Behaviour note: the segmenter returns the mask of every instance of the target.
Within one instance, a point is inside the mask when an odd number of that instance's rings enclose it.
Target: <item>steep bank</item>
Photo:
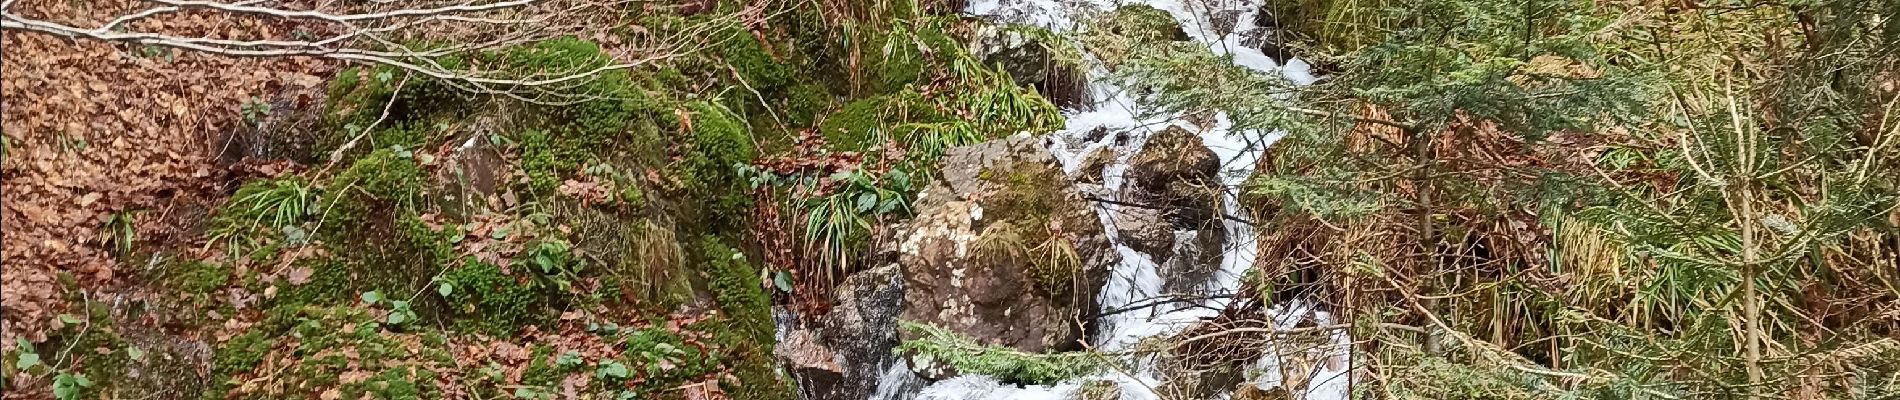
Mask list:
[[[551,92],[527,87],[481,92],[390,67],[350,66],[271,107],[245,106],[248,121],[202,147],[230,179],[208,183],[217,195],[194,216],[136,220],[179,233],[165,240],[150,240],[146,227],[86,245],[113,252],[115,276],[47,279],[51,326],[4,347],[7,398],[709,398],[780,399],[796,397],[793,381],[779,372],[771,311],[866,246],[867,228],[847,221],[825,236],[804,230],[804,218],[829,210],[879,219],[906,216],[912,195],[903,176],[927,177],[942,149],[1057,123],[1052,106],[998,71],[974,62],[952,35],[957,19],[926,3],[835,8],[816,4],[718,2],[710,7],[629,8],[626,24],[589,37],[571,37],[443,57],[437,63],[502,75],[586,70],[627,55],[629,44],[658,39],[686,41],[685,52],[637,68],[607,71]],[[798,243],[831,243],[838,253],[797,253],[782,259],[765,232],[790,233]],[[44,143],[7,141],[11,149],[36,155]],[[45,168],[8,158],[8,168]]]

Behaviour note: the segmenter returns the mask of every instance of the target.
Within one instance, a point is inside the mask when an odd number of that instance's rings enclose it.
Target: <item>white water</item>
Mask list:
[[[1119,158],[1104,170],[1102,186],[1082,188],[1094,195],[1118,200],[1128,161],[1143,147],[1149,135],[1173,124],[1199,133],[1205,143],[1222,161],[1221,182],[1228,187],[1223,199],[1227,210],[1238,210],[1235,194],[1254,167],[1261,150],[1281,136],[1280,132],[1245,131],[1231,132],[1229,118],[1220,114],[1211,126],[1203,127],[1167,116],[1151,116],[1138,108],[1137,102],[1104,77],[1108,74],[1099,65],[1091,74],[1092,99],[1101,99],[1093,110],[1067,113],[1067,129],[1052,134],[1051,149],[1068,173],[1075,173],[1087,156],[1100,149],[1113,149]],[[918,379],[899,364],[885,374],[875,400],[1069,399],[1085,380],[1109,380],[1119,385],[1124,400],[1157,400],[1152,388],[1162,384],[1152,365],[1137,365],[1133,371],[1110,371],[1093,377],[1047,386],[1016,386],[983,376],[963,376],[932,383],[914,392]],[[1309,84],[1316,80],[1305,62],[1295,59],[1282,66],[1256,49],[1240,45],[1240,34],[1256,29],[1253,23],[1258,0],[1127,0],[1123,3],[1144,3],[1173,14],[1192,39],[1205,44],[1217,54],[1230,55],[1235,63],[1265,74],[1277,74],[1296,84]],[[1287,390],[1299,399],[1347,399],[1350,339],[1342,330],[1330,334],[1330,345],[1301,355],[1301,359],[1332,360],[1297,369],[1311,372],[1292,380],[1282,375],[1283,357],[1272,350],[1254,364],[1253,385],[1265,390],[1289,381],[1307,382]],[[1094,348],[1110,352],[1126,350],[1143,339],[1174,334],[1226,306],[1227,299],[1211,299],[1181,307],[1157,307],[1103,317]],[[1007,22],[1033,24],[1065,32],[1089,13],[1110,11],[1122,3],[1105,0],[975,0],[966,12]],[[1098,299],[1103,310],[1118,309],[1163,295],[1161,270],[1150,257],[1122,244],[1115,229],[1105,230],[1122,258]],[[1227,241],[1218,270],[1199,288],[1206,293],[1235,293],[1242,275],[1257,257],[1253,226],[1226,219]],[[1301,301],[1277,306],[1272,311],[1275,325],[1286,329],[1306,318],[1320,324],[1330,324],[1330,315]],[[1211,30],[1209,3],[1218,10],[1240,10],[1232,34],[1221,36]],[[1098,213],[1105,226],[1113,226],[1117,204],[1098,203]],[[1110,133],[1090,142],[1088,134],[1100,127]],[[1176,232],[1184,238],[1192,232]],[[1127,136],[1118,144],[1117,136]]]

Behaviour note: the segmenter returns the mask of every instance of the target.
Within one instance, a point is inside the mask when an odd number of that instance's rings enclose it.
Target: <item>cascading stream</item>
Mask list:
[[[1066,129],[1052,134],[1050,151],[1060,160],[1065,171],[1074,174],[1089,154],[1108,147],[1118,158],[1103,170],[1102,186],[1078,188],[1097,198],[1118,199],[1131,158],[1142,149],[1150,135],[1175,124],[1199,133],[1201,140],[1221,160],[1220,182],[1227,188],[1221,198],[1226,210],[1238,210],[1237,191],[1252,172],[1262,149],[1280,136],[1280,132],[1230,132],[1231,123],[1223,114],[1208,128],[1167,117],[1145,117],[1137,102],[1107,78],[1107,70],[1095,65],[1088,83],[1097,105],[1093,110],[1069,112]],[[1070,399],[1085,380],[1107,380],[1119,386],[1122,399],[1141,400],[1157,399],[1152,389],[1162,383],[1152,365],[1137,365],[1133,371],[1113,371],[1056,385],[1020,387],[983,376],[960,376],[924,386],[898,362],[883,374],[876,399]],[[1241,45],[1242,35],[1262,27],[1254,26],[1254,15],[1261,7],[1252,0],[1208,0],[1220,8],[1215,11],[1195,0],[1133,0],[1170,13],[1193,40],[1205,44],[1217,54],[1230,55],[1236,64],[1268,74],[1277,74],[1297,84],[1311,84],[1315,79],[1304,62],[1293,58],[1284,67],[1259,50]],[[1142,339],[1173,334],[1226,306],[1227,299],[1213,298],[1183,307],[1155,307],[1100,317],[1095,349],[1112,352],[1129,349]],[[1077,17],[1088,12],[1110,10],[1119,5],[1103,0],[977,0],[966,10],[969,14],[1049,28],[1058,32],[1071,30]],[[1120,309],[1163,295],[1161,267],[1148,256],[1124,244],[1114,228],[1105,231],[1122,257],[1098,298],[1102,310]],[[1256,261],[1253,226],[1224,219],[1227,241],[1217,270],[1200,286],[1207,293],[1235,293],[1244,272]],[[1300,399],[1345,399],[1348,393],[1345,362],[1335,362],[1332,368],[1314,368],[1302,387],[1288,390]],[[1272,309],[1275,326],[1287,328],[1307,317],[1326,323],[1330,316],[1298,301]],[[1253,366],[1263,373],[1252,382],[1263,390],[1279,386],[1286,380],[1280,372],[1280,357],[1270,352]],[[1319,357],[1344,360],[1350,339],[1341,331],[1330,333],[1332,345]],[[1113,226],[1113,217],[1123,206],[1104,202],[1094,205],[1105,226]],[[1231,33],[1222,36],[1211,30],[1217,11],[1233,18]],[[1116,134],[1090,136],[1100,128]],[[1175,235],[1193,235],[1185,230]]]

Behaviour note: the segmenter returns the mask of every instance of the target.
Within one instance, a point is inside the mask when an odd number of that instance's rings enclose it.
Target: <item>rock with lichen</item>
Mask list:
[[[941,179],[923,193],[917,205],[917,217],[896,230],[894,257],[905,273],[905,307],[902,319],[939,326],[982,342],[1032,352],[1077,348],[1091,328],[1096,295],[1119,257],[1105,238],[1099,221],[1038,141],[1025,135],[951,149],[942,162]]]

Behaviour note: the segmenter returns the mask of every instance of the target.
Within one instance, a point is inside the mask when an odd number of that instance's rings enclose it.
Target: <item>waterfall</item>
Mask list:
[[[1252,172],[1262,149],[1280,137],[1280,132],[1230,132],[1231,122],[1222,114],[1207,128],[1168,118],[1146,118],[1132,98],[1106,79],[1107,71],[1098,65],[1090,74],[1089,87],[1098,103],[1091,110],[1066,112],[1067,129],[1051,134],[1050,148],[1067,172],[1075,173],[1088,155],[1103,148],[1116,150],[1117,160],[1103,170],[1103,185],[1083,189],[1086,194],[1118,200],[1124,173],[1149,136],[1172,124],[1199,131],[1202,141],[1221,160],[1220,182],[1227,187],[1222,199],[1226,210],[1239,210],[1236,193]],[[924,385],[899,363],[883,375],[876,400],[1070,399],[1086,380],[1107,380],[1119,386],[1122,400],[1156,400],[1152,389],[1161,383],[1152,365],[1138,365],[1131,371],[1107,371],[1096,376],[1053,385],[1020,386],[1002,383],[991,377],[966,375]],[[1218,54],[1230,55],[1234,63],[1263,73],[1280,75],[1297,84],[1310,84],[1316,79],[1304,61],[1292,58],[1283,66],[1259,50],[1241,45],[1242,34],[1256,30],[1254,14],[1261,8],[1257,0],[1130,0],[1127,4],[1146,4],[1170,13],[1190,36]],[[1125,350],[1144,339],[1176,333],[1200,319],[1214,315],[1231,300],[1215,298],[1185,307],[1158,307],[1100,317],[1094,348],[1110,352]],[[1078,16],[1091,11],[1105,11],[1121,5],[1104,0],[975,0],[964,10],[970,14],[1002,21],[1042,26],[1060,32],[1072,29]],[[1124,245],[1113,228],[1105,231],[1122,257],[1098,298],[1102,310],[1120,309],[1162,294],[1161,268],[1149,256]],[[1347,399],[1350,337],[1342,330],[1329,333],[1330,346],[1322,346],[1318,358],[1333,360],[1302,379],[1303,388],[1286,388],[1297,399]],[[1242,275],[1257,258],[1253,225],[1225,219],[1227,242],[1217,271],[1200,285],[1205,292],[1236,293]],[[1296,301],[1278,305],[1270,313],[1277,327],[1288,328],[1306,318],[1329,325],[1330,315],[1307,302]],[[1263,390],[1278,387],[1288,379],[1280,374],[1280,356],[1270,352],[1252,366],[1262,373],[1250,382]],[[1094,205],[1105,226],[1113,226],[1112,217],[1121,205],[1101,203]],[[1218,35],[1212,28],[1217,12],[1232,18],[1230,34]],[[1090,135],[1099,128],[1115,134]]]

